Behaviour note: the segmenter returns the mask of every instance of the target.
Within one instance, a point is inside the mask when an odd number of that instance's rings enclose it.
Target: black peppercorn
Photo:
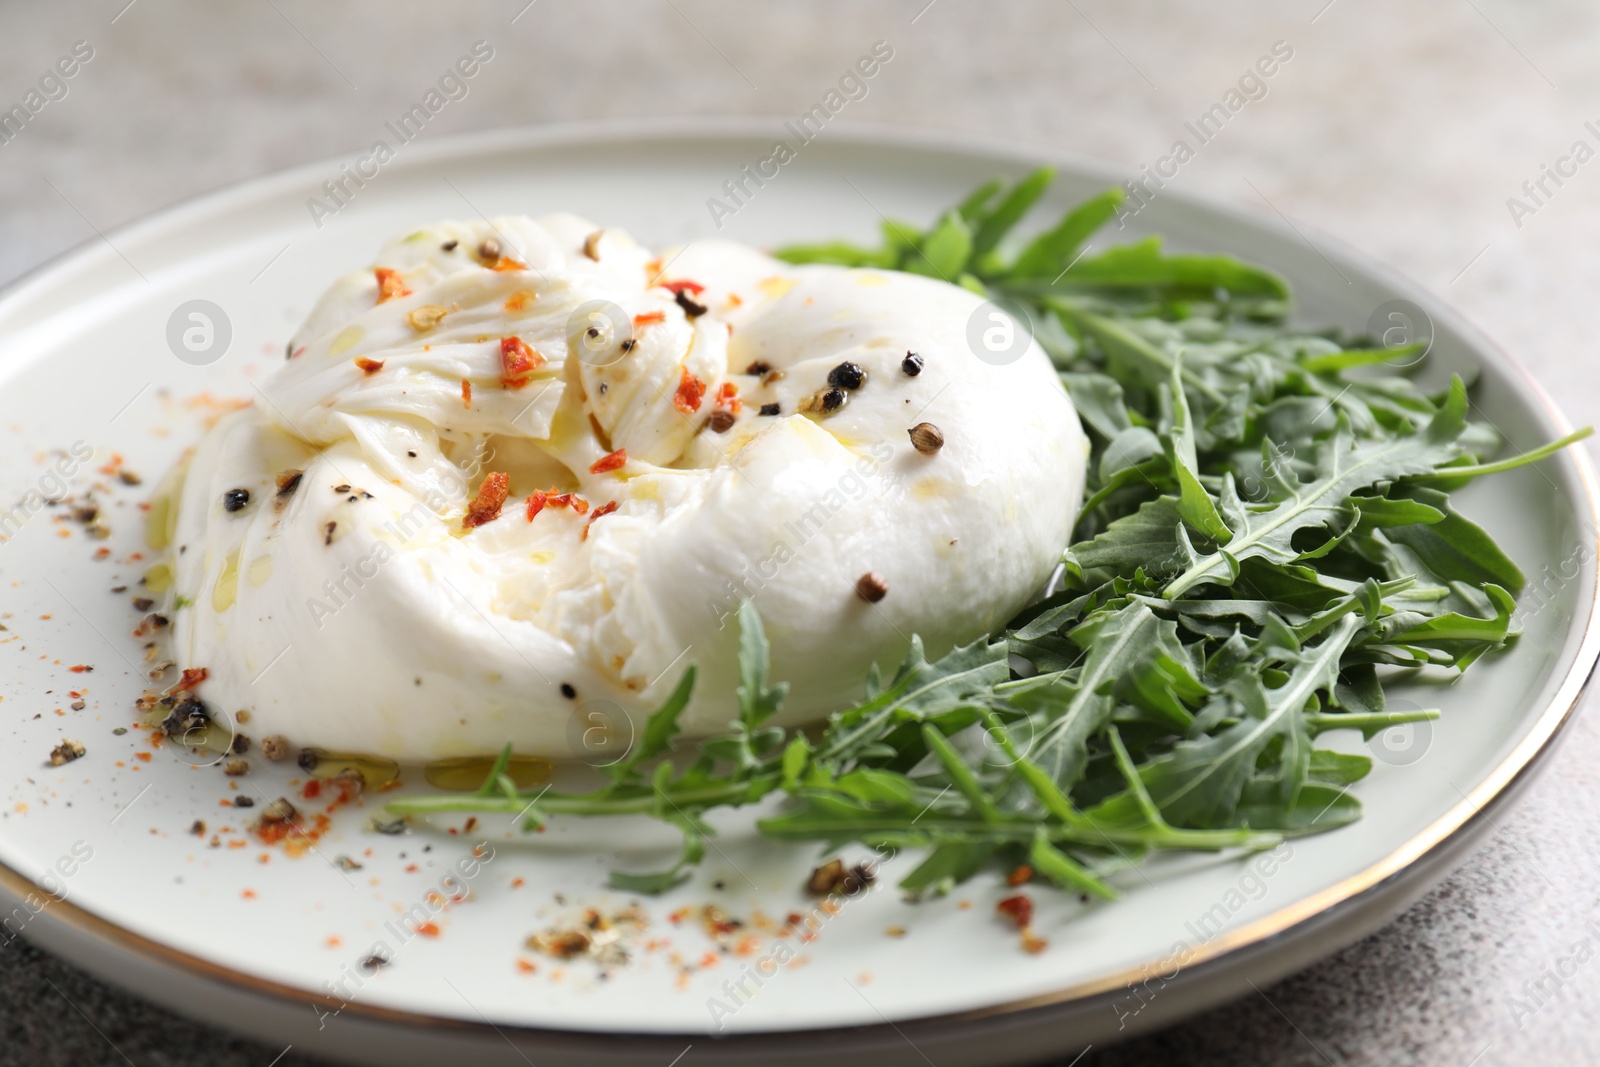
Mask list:
[[[835,411],[843,405],[846,399],[845,393],[840,388],[832,388],[822,395],[820,399],[821,410],[825,413]]]
[[[914,352],[908,351],[902,362],[901,367],[904,373],[908,376],[914,377],[920,374],[924,365],[923,357]]]
[[[776,416],[780,414],[780,406],[777,402],[762,404],[759,410],[759,415],[764,416]]]
[[[707,307],[695,301],[686,290],[680,290],[676,293],[675,301],[688,317],[694,318],[706,313]]]
[[[246,507],[249,503],[251,495],[248,489],[238,488],[226,491],[223,496],[223,505],[226,511],[231,513],[239,511]]]
[[[859,389],[865,381],[866,373],[860,365],[850,361],[846,361],[838,365],[829,372],[827,380],[830,385],[851,390]]]
[[[563,697],[567,699],[575,699],[576,695],[576,689],[569,683],[564,682],[560,686],[560,691]]]

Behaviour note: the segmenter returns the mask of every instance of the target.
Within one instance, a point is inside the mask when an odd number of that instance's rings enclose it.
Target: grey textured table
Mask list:
[[[875,40],[890,40],[897,53],[853,117],[982,132],[1103,157],[1132,170],[1154,161],[1277,40],[1295,53],[1254,100],[1182,171],[1176,182],[1343,238],[1442,293],[1530,366],[1577,422],[1600,422],[1600,366],[1589,336],[1600,255],[1587,224],[1600,208],[1600,161],[1515,212],[1507,201],[1581,139],[1600,145],[1583,123],[1600,115],[1600,73],[1591,54],[1600,14],[1576,2],[1517,5],[1505,0],[1296,0],[1271,6],[1239,3],[990,2],[665,3],[493,0],[460,14],[435,1],[333,5],[304,0],[216,4],[107,0],[44,3],[0,2],[0,99],[10,106],[81,39],[94,55],[0,155],[0,280],[11,278],[104,230],[195,194],[291,165],[353,151],[477,38],[492,42],[498,59],[424,134],[599,117],[698,114],[798,114]],[[1588,763],[1600,753],[1595,723],[1580,717],[1543,777],[1460,872],[1383,931],[1280,985],[1172,1030],[1085,1056],[1082,1064],[1451,1064],[1576,1063],[1600,1061],[1600,967],[1580,968],[1530,1017],[1512,1007],[1600,914],[1600,789]],[[20,944],[0,956],[0,1063],[40,1064],[268,1065],[279,1052],[168,1016]]]

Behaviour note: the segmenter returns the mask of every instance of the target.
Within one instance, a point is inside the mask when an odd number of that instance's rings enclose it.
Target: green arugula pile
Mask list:
[[[506,812],[534,828],[556,815],[647,814],[682,829],[682,857],[667,871],[611,876],[620,889],[660,892],[686,879],[712,833],[704,814],[786,793],[791,801],[758,829],[779,840],[926,852],[900,886],[910,894],[939,893],[987,868],[1025,865],[1065,890],[1114,898],[1105,875],[1163,850],[1253,848],[1351,823],[1361,808],[1347,788],[1370,771],[1370,759],[1316,747],[1329,730],[1377,731],[1438,713],[1385,710],[1380,671],[1457,671],[1514,641],[1513,604],[1525,578],[1483,529],[1451,507],[1450,490],[1553,454],[1588,430],[1511,459],[1488,462],[1500,443],[1490,427],[1468,420],[1468,387],[1458,378],[1431,394],[1403,373],[1422,358],[1417,347],[1376,348],[1285,328],[1289,291],[1274,274],[1222,256],[1167,255],[1156,238],[1087,254],[1086,241],[1118,211],[1120,191],[1101,193],[1008,256],[1001,243],[1047,189],[1053,174],[1042,170],[1011,186],[989,182],[925,230],[887,221],[880,249],[834,243],[783,250],[786,261],[880,267],[939,277],[1020,309],[1058,368],[1091,440],[1087,497],[1059,587],[997,635],[928,661],[918,640],[892,678],[867,677],[862,700],[808,733],[769,726],[788,688],[768,681],[768,648],[754,607],[741,605],[739,716],[727,734],[697,743],[694,759],[666,759],[695,680],[692,667],[600,789],[586,794],[523,793],[504,772],[510,748],[477,793],[398,799],[393,812]]]

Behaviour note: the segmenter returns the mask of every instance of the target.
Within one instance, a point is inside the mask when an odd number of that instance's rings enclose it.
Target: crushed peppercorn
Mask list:
[[[500,259],[502,251],[501,243],[495,237],[491,236],[485,238],[478,247],[477,254],[480,259],[488,263],[495,263]]]
[[[228,513],[237,512],[249,505],[251,495],[249,490],[244,488],[237,488],[226,491],[223,495],[223,506]]]
[[[847,868],[842,860],[834,859],[812,871],[807,883],[807,891],[814,896],[844,895],[852,896],[875,881],[875,872],[866,864],[856,864]]]
[[[772,369],[769,363],[761,360],[757,360],[749,364],[745,370],[746,375],[759,376],[767,374]]]
[[[54,747],[50,754],[49,761],[52,766],[61,766],[83,757],[86,753],[86,748],[82,743],[75,740],[63,739],[60,744]]]
[[[279,506],[283,505],[299,486],[303,477],[303,471],[297,470],[290,470],[278,474],[276,478],[276,500]]]
[[[775,402],[762,404],[759,410],[759,415],[764,416],[776,416],[780,414],[780,405]]]
[[[737,418],[731,411],[717,408],[707,420],[707,424],[711,430],[719,434],[725,433],[736,424]]]

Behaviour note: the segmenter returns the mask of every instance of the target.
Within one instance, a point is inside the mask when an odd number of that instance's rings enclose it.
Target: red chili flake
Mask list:
[[[376,302],[380,304],[392,299],[403,297],[411,295],[411,290],[406,288],[404,280],[398,271],[386,268],[376,268],[374,272],[378,288],[378,297]]]
[[[675,294],[686,291],[697,295],[704,291],[704,285],[688,280],[675,280],[660,283],[660,287],[667,289]]]
[[[635,328],[662,322],[666,319],[664,312],[658,311],[652,311],[654,312],[642,313],[633,317],[632,323]]]
[[[1013,888],[1030,882],[1034,875],[1033,868],[1025,863],[1015,868],[1008,877],[1007,884]]]
[[[714,403],[716,407],[726,409],[734,414],[739,414],[742,409],[742,402],[738,396],[738,386],[732,382],[725,382],[719,389],[716,395]]]
[[[1018,894],[999,901],[996,907],[997,912],[1011,919],[1019,929],[1025,929],[1030,925],[1033,914],[1033,904],[1030,898],[1024,895]]]
[[[80,665],[74,665],[68,668],[72,673],[84,673],[91,672],[95,669],[90,665],[78,664]]]
[[[472,387],[469,380],[463,379],[461,385],[461,395],[465,406],[470,409],[472,402]]]
[[[680,384],[673,399],[674,406],[686,414],[692,414],[701,408],[706,389],[705,383],[692,375],[685,366],[681,372]]]
[[[483,525],[498,518],[505,501],[509,494],[509,476],[501,472],[491,472],[485,478],[464,520],[465,527],[469,529]]]
[[[528,269],[526,264],[509,257],[502,256],[490,269],[494,271],[501,272],[524,271]]]
[[[582,531],[581,540],[587,540],[590,526],[599,518],[614,512],[619,508],[618,502],[613,500],[595,509]]]
[[[360,369],[368,375],[374,374],[382,369],[385,365],[384,361],[375,360],[365,356],[355,357],[354,362]]]
[[[522,388],[528,384],[528,376],[545,362],[542,356],[533,351],[518,337],[505,337],[501,341],[502,386],[513,389]]]
[[[440,930],[438,926],[431,922],[426,922],[418,925],[415,929],[416,933],[427,937],[434,938],[440,936]]]
[[[617,470],[625,466],[628,460],[627,452],[624,447],[609,454],[594,463],[590,468],[590,474],[600,474]]]
[[[207,680],[209,673],[207,668],[202,667],[182,670],[180,682],[174,687],[174,691],[188,691],[194,689]]]
[[[531,494],[528,504],[528,516],[530,522],[544,508],[571,507],[578,515],[587,514],[590,505],[585,499],[573,493],[562,493],[553,486],[548,490]]]

